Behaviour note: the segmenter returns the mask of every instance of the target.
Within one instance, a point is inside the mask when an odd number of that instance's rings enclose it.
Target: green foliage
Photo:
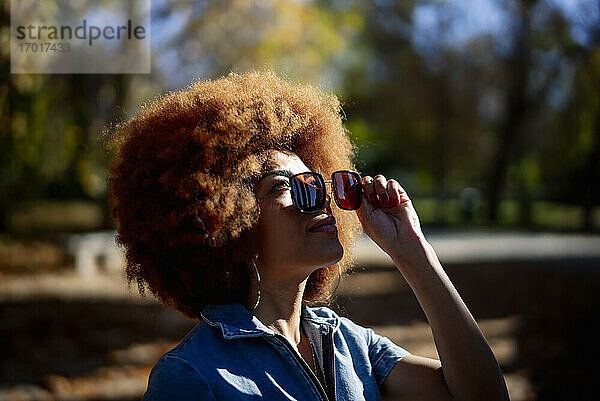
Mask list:
[[[500,225],[525,224],[543,227],[584,227],[583,221],[593,221],[596,228],[600,190],[590,183],[600,182],[600,50],[595,24],[581,25],[581,20],[567,20],[552,4],[540,0],[518,3],[524,7],[512,9],[500,1],[498,8],[520,31],[509,31],[500,39],[489,33],[475,34],[461,46],[452,43],[452,27],[462,18],[453,2],[407,1],[384,2],[290,1],[247,2],[230,0],[193,4],[178,0],[167,3],[156,2],[154,16],[157,27],[179,12],[190,11],[182,26],[169,26],[172,36],[153,45],[156,58],[161,58],[149,76],[59,75],[10,75],[9,52],[3,47],[0,53],[0,232],[13,224],[6,211],[22,212],[24,201],[48,198],[85,199],[103,205],[105,226],[108,208],[105,177],[108,158],[101,133],[139,105],[171,86],[199,77],[219,76],[233,70],[268,67],[295,80],[316,83],[340,96],[349,132],[358,150],[357,167],[369,175],[381,172],[400,181],[419,200],[425,223],[463,224],[460,206],[456,199],[463,188],[474,187],[486,194],[492,185],[492,177],[500,177],[496,185]],[[427,5],[439,18],[429,54],[416,46],[413,37],[415,9]],[[489,197],[475,210],[475,224],[488,224],[486,213],[492,208]],[[587,46],[573,40],[573,26],[596,40]],[[0,9],[3,28],[9,23],[7,2]],[[8,43],[9,29],[1,29],[0,43]],[[543,201],[564,202],[574,206],[549,205]]]

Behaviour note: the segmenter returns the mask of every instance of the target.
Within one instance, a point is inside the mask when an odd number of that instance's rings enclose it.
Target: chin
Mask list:
[[[298,257],[305,260],[307,265],[315,267],[316,269],[333,265],[340,261],[345,253],[342,245],[336,236],[330,239],[321,238],[317,241],[311,241],[305,244],[301,249],[303,250]],[[311,259],[307,261],[307,257]]]
[[[336,257],[335,263],[339,262],[342,258],[344,254],[344,250],[341,244],[341,243],[338,242],[339,246],[339,251],[337,256]]]
[[[344,250],[341,244],[338,241],[338,246],[330,251],[327,256],[323,258],[326,260],[321,263],[318,263],[319,267],[319,268],[333,265],[339,262],[342,258],[344,254]]]

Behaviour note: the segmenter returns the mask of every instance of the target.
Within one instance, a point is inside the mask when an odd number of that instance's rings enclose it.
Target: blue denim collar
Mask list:
[[[245,337],[253,337],[276,334],[272,330],[267,327],[243,305],[239,303],[230,303],[232,304],[213,305],[209,305],[201,312],[201,316],[204,321],[210,325],[221,329],[224,338],[229,339]],[[303,303],[301,313],[301,319],[316,324],[321,331],[337,330],[340,324],[339,317],[331,315],[330,317],[319,316],[315,311],[321,311],[325,308],[309,308]]]

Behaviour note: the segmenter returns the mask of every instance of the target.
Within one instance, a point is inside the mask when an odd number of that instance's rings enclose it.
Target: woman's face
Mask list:
[[[255,191],[260,207],[259,223],[257,229],[259,245],[259,269],[273,278],[278,275],[282,280],[294,276],[305,278],[314,270],[334,264],[343,257],[343,249],[339,240],[336,226],[314,230],[310,229],[327,217],[332,217],[329,189],[326,203],[324,209],[318,213],[310,214],[300,213],[292,203],[289,180],[292,175],[310,170],[295,153],[285,150],[269,150],[263,168],[262,177],[255,187]]]

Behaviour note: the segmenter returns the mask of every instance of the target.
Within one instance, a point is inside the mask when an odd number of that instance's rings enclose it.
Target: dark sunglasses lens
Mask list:
[[[312,173],[303,173],[293,177],[291,181],[291,192],[294,203],[299,210],[305,213],[315,213],[322,210],[325,205],[325,192],[324,181],[318,174]]]
[[[339,207],[348,210],[356,210],[361,206],[362,198],[362,185],[360,176],[358,173],[349,171],[340,171],[334,173],[332,177],[334,192]]]

